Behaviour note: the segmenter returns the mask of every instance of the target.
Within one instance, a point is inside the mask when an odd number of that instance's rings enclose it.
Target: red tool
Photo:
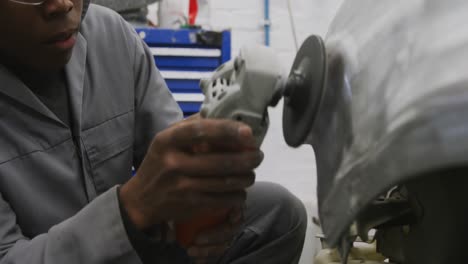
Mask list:
[[[230,210],[231,209],[225,209],[217,211],[206,211],[202,212],[193,218],[185,222],[175,224],[176,232],[176,238],[180,245],[186,248],[190,247],[193,243],[195,238],[199,233],[222,224],[227,220]]]
[[[189,25],[195,25],[197,14],[198,16],[198,0],[190,0],[189,7]]]

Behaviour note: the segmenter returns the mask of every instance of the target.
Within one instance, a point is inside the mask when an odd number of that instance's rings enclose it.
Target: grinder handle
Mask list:
[[[182,247],[187,248],[193,245],[195,239],[198,234],[209,229],[217,226],[227,221],[228,216],[231,210],[232,209],[223,209],[214,212],[211,210],[207,210],[198,214],[191,219],[185,222],[177,223],[175,224],[176,238],[177,240]]]

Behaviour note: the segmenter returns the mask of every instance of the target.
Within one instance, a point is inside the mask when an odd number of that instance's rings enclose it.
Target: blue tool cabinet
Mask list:
[[[186,116],[197,113],[204,98],[199,86],[200,79],[205,78],[209,78],[214,70],[222,64],[231,59],[231,31],[226,31],[218,32],[193,29],[182,29],[176,30],[148,28],[137,28],[136,30],[140,36],[149,46],[155,58],[156,64],[167,83],[169,88]]]

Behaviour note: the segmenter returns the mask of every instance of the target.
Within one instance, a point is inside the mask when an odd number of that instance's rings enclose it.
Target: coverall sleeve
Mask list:
[[[167,86],[165,81],[156,66],[153,55],[148,47],[135,32],[132,28],[131,38],[134,43],[135,53],[134,57],[135,59],[134,67],[135,81],[135,131],[134,154],[134,165],[137,169],[142,161],[152,140],[157,133],[165,129],[176,122],[182,120],[183,116],[182,112]]]
[[[9,205],[0,194],[0,264],[80,264],[84,263],[91,264],[100,264],[109,263],[118,264],[141,263],[139,258],[127,237],[121,218],[119,207],[116,186],[98,197],[80,211],[74,216],[50,228],[48,232],[32,238],[25,237],[17,223],[15,213]]]

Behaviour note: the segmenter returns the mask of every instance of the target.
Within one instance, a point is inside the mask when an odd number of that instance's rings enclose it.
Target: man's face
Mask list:
[[[83,0],[46,0],[42,5],[36,6],[23,5],[6,0],[0,0],[0,63],[19,68],[24,68],[32,70],[48,71],[61,69],[70,59],[76,40],[77,34],[81,21],[81,15],[83,7]]]

